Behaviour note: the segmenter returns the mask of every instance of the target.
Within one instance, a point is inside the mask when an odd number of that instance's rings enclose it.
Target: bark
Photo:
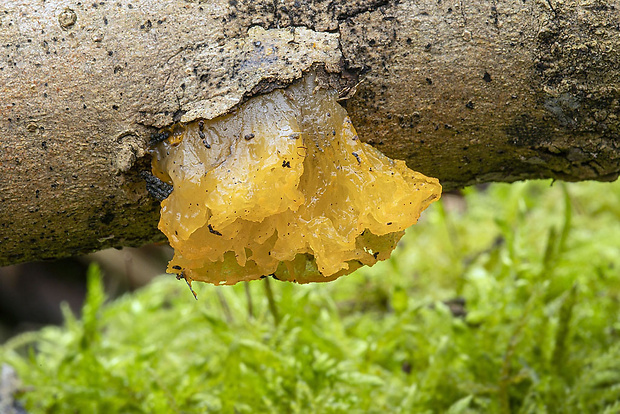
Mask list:
[[[447,190],[476,183],[550,177],[565,180],[614,180],[620,171],[620,1],[509,0],[505,1],[322,0],[257,0],[170,1],[124,0],[81,3],[76,1],[0,0],[0,194],[0,265],[72,255],[114,246],[134,246],[163,239],[156,228],[160,205],[148,195],[139,173],[148,168],[147,143],[152,133],[173,122],[213,117],[226,112],[252,95],[288,85],[313,67],[323,68],[332,84],[350,95],[344,103],[361,137],[391,157],[405,159],[411,168],[439,178]]]

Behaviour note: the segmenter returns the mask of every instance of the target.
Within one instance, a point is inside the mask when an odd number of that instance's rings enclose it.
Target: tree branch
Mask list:
[[[134,246],[163,239],[156,228],[159,206],[147,193],[139,172],[149,169],[146,147],[152,133],[172,122],[219,116],[255,94],[286,86],[314,66],[324,67],[335,87],[346,90],[362,79],[354,96],[344,102],[361,137],[391,157],[405,159],[411,168],[440,179],[447,190],[481,182],[550,177],[567,180],[614,180],[620,171],[620,28],[617,23],[618,0],[554,2],[510,0],[505,2],[341,0],[323,2],[271,1],[186,1],[152,2],[144,0],[68,4],[58,1],[23,0],[0,3],[0,127],[4,133],[0,145],[0,265],[79,254],[112,246]]]

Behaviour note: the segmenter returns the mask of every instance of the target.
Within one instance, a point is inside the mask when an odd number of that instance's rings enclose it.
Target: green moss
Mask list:
[[[0,360],[15,366],[25,386],[21,398],[31,412],[176,412],[427,413],[528,413],[617,412],[620,408],[620,287],[618,239],[620,232],[620,184],[587,183],[550,186],[548,181],[492,186],[483,193],[467,188],[461,212],[450,197],[428,211],[423,221],[408,232],[391,260],[329,284],[302,286],[271,282],[281,322],[274,324],[262,281],[249,283],[253,316],[249,316],[245,286],[222,287],[194,284],[199,300],[195,301],[184,283],[164,276],[136,294],[105,304],[98,271],[92,267],[89,277],[89,296],[80,321],[66,311],[66,326],[16,338],[0,348]]]

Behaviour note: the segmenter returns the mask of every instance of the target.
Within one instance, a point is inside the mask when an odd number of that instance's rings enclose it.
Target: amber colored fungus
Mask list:
[[[388,258],[405,229],[416,222],[422,210],[441,196],[439,181],[408,169],[403,161],[391,160],[372,147],[360,141],[346,112],[337,102],[335,92],[317,88],[314,76],[307,76],[304,80],[283,90],[252,98],[233,113],[213,119],[175,126],[169,130],[170,137],[153,150],[153,173],[174,186],[173,192],[162,204],[160,228],[167,236],[175,252],[167,271],[184,275],[189,282],[196,280],[219,284],[231,284],[273,274],[279,279],[301,283],[331,281],[364,265],[371,265]]]

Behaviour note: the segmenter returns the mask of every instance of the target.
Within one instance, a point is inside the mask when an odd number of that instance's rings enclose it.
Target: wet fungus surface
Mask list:
[[[168,272],[181,274],[190,282],[195,280],[218,284],[231,284],[272,274],[279,279],[301,283],[331,281],[360,267],[388,258],[407,227],[415,223],[423,210],[440,197],[441,187],[438,181],[408,169],[403,161],[391,160],[372,147],[360,141],[346,112],[337,102],[337,92],[319,88],[313,75],[289,87],[250,99],[233,113],[213,119],[175,125],[164,132],[153,152],[153,174],[173,187],[173,191],[162,203],[159,227],[167,236],[176,253],[168,266]]]

